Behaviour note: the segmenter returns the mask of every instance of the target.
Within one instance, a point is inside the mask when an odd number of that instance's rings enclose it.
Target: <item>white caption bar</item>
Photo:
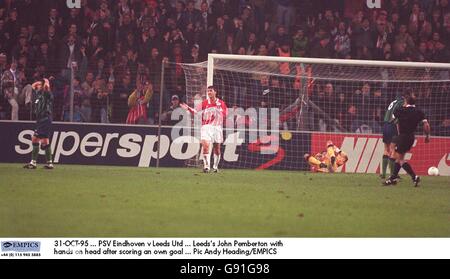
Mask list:
[[[1,244],[0,259],[11,258],[80,259],[114,259],[118,258],[135,259],[143,258],[148,259],[285,259],[429,259],[450,259],[450,238],[0,238]]]

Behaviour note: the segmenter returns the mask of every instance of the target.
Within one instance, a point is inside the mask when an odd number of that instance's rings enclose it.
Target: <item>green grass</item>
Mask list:
[[[382,187],[377,175],[323,174],[277,171],[225,170],[218,174],[203,174],[196,169],[104,167],[58,165],[51,171],[42,169],[26,170],[16,164],[0,164],[0,237],[107,237],[314,237],[340,237],[345,236],[368,237],[450,237],[450,177],[423,177],[421,187],[415,189],[406,175],[396,187]]]

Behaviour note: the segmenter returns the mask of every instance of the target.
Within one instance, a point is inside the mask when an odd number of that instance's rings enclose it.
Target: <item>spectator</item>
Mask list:
[[[180,118],[176,120],[172,120],[172,112],[176,109],[180,107],[180,100],[178,96],[179,95],[173,95],[171,98],[171,104],[169,108],[161,114],[161,120],[163,124],[164,125],[168,125],[172,126],[176,124],[180,121],[182,116],[180,114]]]
[[[135,34],[136,32],[136,26],[134,22],[132,20],[130,13],[127,13],[123,14],[119,13],[119,26],[118,30],[119,42],[123,43],[127,41],[127,38],[128,34]],[[122,7],[127,7],[124,5],[122,5]]]
[[[307,53],[307,51],[309,47],[309,42],[308,37],[305,36],[305,33],[303,29],[298,29],[292,38],[293,40],[292,56],[295,57],[305,57]]]
[[[0,53],[0,74],[1,72],[0,81],[0,91],[3,92],[3,73],[6,67],[7,62],[7,58],[5,54],[4,53]],[[0,118],[1,120],[6,119],[7,106],[9,106],[6,98],[4,98],[3,94],[0,94]]]
[[[46,70],[46,73],[48,70],[49,75],[57,75],[54,71],[57,65],[56,59],[55,55],[49,52],[49,47],[48,42],[45,41],[41,42],[38,50],[36,54],[36,64],[44,66]]]
[[[346,26],[344,22],[340,22],[338,26],[338,30],[336,35],[334,38],[334,47],[336,54],[337,58],[341,58],[341,59],[345,58],[350,54],[351,50],[351,46],[350,37],[347,31],[347,30]]]
[[[448,0],[432,1],[384,1],[381,9],[368,10],[356,5],[351,13],[337,2],[315,1],[265,0],[172,0],[156,0],[82,1],[82,9],[67,9],[62,1],[27,1],[11,0],[6,3],[0,2],[0,52],[6,53],[9,60],[16,59],[19,75],[30,82],[44,77],[55,76],[55,114],[62,114],[64,103],[64,88],[70,84],[71,68],[75,66],[75,75],[80,77],[81,87],[85,94],[79,111],[85,121],[101,121],[103,116],[110,115],[113,122],[125,122],[127,110],[127,100],[142,64],[148,67],[146,71],[156,93],[160,90],[161,61],[166,58],[177,66],[169,65],[166,72],[166,89],[182,99],[185,94],[185,82],[183,68],[179,63],[198,63],[206,60],[208,52],[270,56],[375,59],[387,60],[449,62],[450,17]],[[348,96],[348,92],[342,92],[332,84],[338,91],[333,94],[348,105],[338,118],[348,126],[361,114],[362,109]],[[293,90],[301,89],[300,78],[295,85],[280,78],[268,79],[269,86],[291,97]],[[237,101],[245,100],[251,92],[243,82],[227,85],[227,97]],[[105,98],[98,98],[98,92],[91,94],[99,79],[102,84],[101,93],[108,97],[114,109],[104,106]],[[293,75],[294,65],[278,64],[278,70],[285,75]],[[270,97],[265,102],[265,106],[284,106],[279,99]],[[0,113],[4,116],[11,106],[6,99],[2,98]],[[21,119],[25,109],[19,97],[18,104]],[[37,21],[31,16],[34,12],[46,15]],[[368,95],[377,101],[378,90]],[[388,86],[382,85],[384,97]],[[157,103],[153,102],[149,105],[153,110]],[[379,116],[375,113],[371,114],[373,120]],[[323,81],[325,95],[327,81]],[[389,78],[395,78],[395,74],[390,73]]]
[[[100,39],[98,35],[92,35],[87,47],[86,52],[88,60],[89,66],[95,65],[99,59],[103,59],[105,54],[103,46],[101,44]]]
[[[86,75],[86,79],[85,82],[81,84],[80,88],[78,90],[81,97],[80,103],[81,102],[79,113],[80,111],[81,120],[84,122],[91,122],[92,109],[91,104],[91,98],[93,91],[93,86],[94,76],[92,72],[90,72]]]
[[[11,120],[19,120],[19,106],[17,101],[19,93],[22,89],[21,80],[19,76],[19,72],[17,68],[17,63],[14,59],[10,65],[9,69],[5,70],[2,75],[1,80],[2,88],[5,99],[6,99],[11,107]]]
[[[191,0],[190,0],[188,1],[187,2],[187,6],[183,16],[184,18],[184,26],[191,24],[194,26],[200,23],[201,19],[201,16],[200,11],[195,8],[195,1]]]
[[[290,6],[292,5],[291,0],[274,0],[274,1],[276,5],[276,21],[275,19],[276,24],[281,25],[289,27],[288,28],[294,24],[291,23],[293,23],[295,16],[295,10]]]
[[[61,43],[58,37],[57,36],[56,30],[54,26],[50,25],[47,30],[47,34],[45,39],[42,40],[46,42],[47,42],[50,55],[52,55],[54,59],[58,59],[57,55],[61,46]]]
[[[369,83],[368,82],[364,82],[361,88],[356,90],[355,91],[353,97],[353,104],[357,105],[358,111],[358,120],[365,121],[369,120],[369,114],[371,113],[367,113],[371,110],[371,87]]]
[[[252,98],[245,99],[245,104],[242,105],[245,107],[254,107],[252,106],[266,107],[269,102],[269,97],[271,93],[269,76],[267,75],[262,75],[258,76],[252,89],[252,92],[255,92],[255,97],[253,101]],[[232,100],[233,103],[236,100]],[[254,103],[249,103],[252,102]]]
[[[20,33],[20,25],[18,21],[18,13],[16,9],[12,9],[9,13],[9,17],[5,25],[5,32],[7,35],[7,39],[8,39],[12,42],[16,42],[17,38],[17,37]]]
[[[238,47],[235,43],[234,41],[234,37],[232,34],[228,34],[226,38],[226,43],[219,51],[224,54],[237,54]]]
[[[390,100],[387,99],[387,94],[383,94],[382,90],[378,88],[374,90],[372,102],[372,112],[370,117],[374,120],[373,127],[374,125],[374,132],[381,132],[381,128],[383,124],[385,110],[388,105]]]
[[[277,28],[276,34],[273,39],[279,47],[282,43],[290,41],[289,40],[289,38],[287,34],[286,29],[285,27],[280,25]]]
[[[398,35],[395,38],[395,44],[401,44],[405,46],[407,50],[410,50],[414,48],[414,42],[411,36],[407,31],[407,27],[405,24],[401,24],[400,27]]]
[[[328,33],[322,26],[317,33],[311,44],[311,48],[310,53],[312,57],[325,58],[331,58],[333,55],[333,47]]]
[[[82,53],[80,49],[80,45],[76,43],[76,39],[75,35],[69,35],[65,44],[60,48],[59,61],[59,65],[62,70],[62,75],[66,80],[70,80],[70,72],[72,68],[78,69],[81,64],[83,57]]]
[[[286,40],[280,43],[280,47],[277,50],[278,56],[283,57],[291,57],[291,53],[290,46],[289,42]],[[290,67],[288,62],[283,62],[285,63],[280,63],[279,69],[281,74],[285,75],[289,75],[291,71]]]
[[[130,92],[132,92],[131,75],[124,75],[120,81],[120,85],[116,86],[113,94],[113,119],[112,119],[114,123],[125,123],[127,118],[128,110],[128,100]]]
[[[201,3],[200,10],[200,14],[201,18],[200,19],[199,25],[198,27],[202,28],[203,31],[207,31],[208,30],[210,26],[214,25],[215,19],[212,13],[209,12],[209,5],[207,1],[202,1]]]
[[[349,128],[350,124],[346,122],[348,121],[347,116],[347,111],[349,107],[349,104],[348,99],[345,92],[341,91],[337,94],[337,96],[335,105],[336,111],[336,118],[338,121],[339,125],[341,125],[346,130],[350,130]]]
[[[49,12],[49,14],[48,18],[45,18],[41,24],[41,26],[46,27],[52,26],[55,30],[57,33],[61,33],[63,29],[63,21],[62,17],[60,17],[57,9],[55,8],[51,8]],[[41,30],[41,32],[46,32],[47,30],[43,29],[45,30]]]
[[[315,109],[315,127],[320,131],[329,131],[333,125],[332,121],[336,116],[335,105],[336,101],[333,84],[329,83],[324,84],[326,85],[317,84],[316,89],[312,97],[312,101],[319,109]]]
[[[84,96],[85,95],[81,86],[80,79],[79,77],[75,77],[73,81],[73,122],[85,122],[83,116],[81,112],[81,108]],[[64,99],[63,116],[62,121],[70,121],[70,105],[71,101],[70,90],[70,86],[66,86],[64,90]]]
[[[245,44],[244,53],[246,55],[256,55],[257,50],[258,46],[257,38],[255,33],[250,33],[247,41]]]
[[[362,22],[360,27],[355,29],[354,34],[355,38],[356,56],[359,59],[361,59],[365,51],[367,56],[367,52],[371,51],[374,46],[373,37],[373,32],[370,27],[370,23],[368,18],[363,18]]]
[[[199,45],[196,44],[192,46],[190,54],[187,58],[186,61],[188,63],[198,63],[203,61],[201,59],[200,61],[199,52]]]
[[[93,94],[91,95],[92,119],[95,122],[105,123],[109,123],[108,106],[109,108],[109,97],[110,91],[108,90],[106,80],[100,77],[94,81],[93,86]]]
[[[430,61],[431,61],[432,57],[432,53],[430,52],[426,42],[421,42],[418,47],[417,57],[417,61],[423,62]]]
[[[138,79],[137,83],[137,87],[135,91],[128,97],[128,104],[129,110],[126,122],[128,124],[146,124],[148,120],[147,119],[147,105],[150,101],[153,95],[153,89],[151,84],[142,79]]]

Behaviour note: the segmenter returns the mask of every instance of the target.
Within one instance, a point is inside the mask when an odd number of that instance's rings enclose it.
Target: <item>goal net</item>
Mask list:
[[[328,139],[348,154],[349,161],[337,171],[356,173],[378,173],[380,169],[384,146],[381,136],[385,112],[391,102],[406,90],[411,89],[417,97],[417,104],[425,113],[432,128],[430,143],[425,145],[421,125],[417,131],[416,142],[406,158],[411,161],[418,173],[424,174],[430,166],[437,166],[443,175],[450,175],[450,64],[345,60],[246,56],[210,54],[207,62],[196,64],[183,64],[186,81],[186,100],[189,105],[206,97],[206,87],[213,84],[218,90],[219,95],[229,106],[229,115],[224,134],[225,141],[223,167],[242,168],[298,170],[308,170],[309,166],[303,157],[305,153],[315,154],[325,149]],[[196,165],[195,158],[188,163]]]

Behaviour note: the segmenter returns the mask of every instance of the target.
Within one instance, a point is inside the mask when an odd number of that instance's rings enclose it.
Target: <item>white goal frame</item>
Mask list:
[[[335,59],[311,58],[289,57],[265,56],[241,55],[209,53],[208,55],[207,72],[207,86],[213,85],[215,59],[245,61],[256,61],[279,62],[304,63],[307,64],[328,64],[352,66],[379,66],[392,67],[415,68],[450,69],[450,63],[437,63],[415,62],[387,61],[365,60]]]

